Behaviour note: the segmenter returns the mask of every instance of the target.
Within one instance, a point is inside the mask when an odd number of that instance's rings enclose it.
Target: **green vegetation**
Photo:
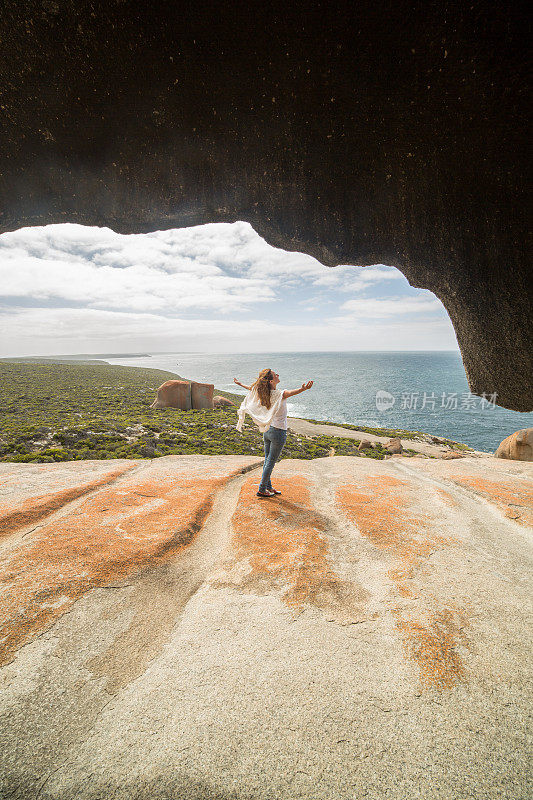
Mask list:
[[[263,438],[254,424],[247,422],[242,433],[236,431],[237,410],[182,411],[175,409],[149,409],[155,397],[155,389],[166,381],[180,376],[161,370],[83,363],[37,363],[2,361],[0,365],[0,461],[31,462],[47,462],[89,459],[150,458],[173,454],[228,454],[263,455]],[[357,451],[358,440],[324,436],[310,438],[289,433],[281,457],[310,459],[329,456],[334,448],[336,455],[383,458],[385,452],[380,447],[362,454]],[[242,396],[215,390],[219,394],[240,403]]]

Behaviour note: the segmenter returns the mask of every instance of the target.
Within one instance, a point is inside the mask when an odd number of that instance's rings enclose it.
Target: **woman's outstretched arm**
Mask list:
[[[247,386],[239,381],[237,378],[234,378],[234,383],[235,383],[243,388],[247,389],[248,391],[252,388],[249,386]]]
[[[297,395],[311,388],[313,384],[313,381],[309,381],[303,384],[300,389],[292,390],[283,390],[283,399]]]

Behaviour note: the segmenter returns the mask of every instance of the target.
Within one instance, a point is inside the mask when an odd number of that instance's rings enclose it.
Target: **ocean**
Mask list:
[[[110,363],[167,370],[194,381],[214,383],[216,388],[240,394],[246,393],[233,383],[234,376],[249,386],[263,367],[273,368],[280,376],[279,388],[295,389],[308,380],[315,381],[312,389],[287,402],[290,416],[377,427],[389,427],[420,431],[449,438],[483,451],[492,452],[505,437],[520,428],[533,427],[533,414],[511,411],[497,406],[497,397],[481,398],[470,394],[462,361],[458,352],[313,352],[249,353],[169,353],[130,357],[105,358]]]

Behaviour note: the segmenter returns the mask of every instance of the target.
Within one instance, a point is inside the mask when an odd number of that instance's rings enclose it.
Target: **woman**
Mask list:
[[[261,480],[257,496],[262,497],[270,497],[282,493],[273,488],[271,482],[271,473],[285,443],[287,435],[287,398],[294,396],[311,388],[314,381],[309,381],[296,390],[277,390],[277,385],[280,381],[278,374],[269,369],[263,369],[251,387],[242,384],[236,377],[233,382],[249,391],[238,410],[239,417],[236,430],[242,431],[245,416],[247,412],[263,434],[265,458]]]

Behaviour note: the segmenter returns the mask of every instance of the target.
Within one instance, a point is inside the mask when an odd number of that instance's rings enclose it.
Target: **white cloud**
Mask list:
[[[199,227],[156,232],[144,235],[121,235],[110,230],[72,224],[27,228],[0,236],[0,250],[2,277],[2,294],[7,297],[29,297],[42,300],[61,299],[98,308],[164,311],[191,309],[208,309],[222,313],[242,310],[273,301],[283,289],[304,284],[343,291],[360,290],[377,282],[404,277],[396,269],[381,265],[367,268],[344,266],[328,269],[311,257],[300,253],[290,253],[272,247],[259,237],[248,223],[238,222],[231,224],[212,224]]]
[[[160,232],[146,236],[122,236],[106,229],[88,228],[77,225],[58,225],[45,228],[23,229],[0,237],[0,251],[2,267],[2,295],[16,297],[29,297],[44,300],[55,298],[102,308],[128,308],[134,310],[212,309],[224,313],[240,310],[256,302],[266,302],[275,299],[275,292],[265,281],[254,277],[226,275],[220,267],[172,250],[173,232]]]
[[[319,316],[310,324],[283,324],[260,319],[226,321],[221,319],[180,319],[145,313],[105,311],[96,309],[14,308],[0,313],[0,338],[8,355],[20,355],[66,353],[147,350],[174,350],[187,349],[229,352],[288,351],[294,350],[455,349],[456,343],[452,327],[447,319],[421,320],[407,326],[388,320],[378,325],[373,321],[359,322],[352,320],[350,326],[339,320],[323,321]]]
[[[369,267],[360,267],[348,265],[341,265],[337,267],[329,269],[326,273],[322,270],[313,282],[315,286],[322,286],[335,289],[346,292],[354,292],[363,291],[370,286],[384,281],[395,280],[401,280],[405,281],[403,274],[395,268],[383,265],[377,265]]]
[[[340,310],[348,312],[350,317],[380,318],[398,315],[442,312],[444,308],[441,302],[429,293],[422,296],[397,296],[385,298],[356,298],[345,302],[340,306]]]
[[[454,332],[440,302],[429,292],[412,289],[397,268],[379,264],[369,267],[343,265],[328,269],[308,255],[277,250],[260,238],[248,223],[239,222],[124,236],[110,230],[70,224],[28,228],[0,235],[0,294],[9,299],[0,310],[0,330],[4,355],[71,353],[141,349],[145,350],[200,349],[229,352],[271,350],[443,349],[456,347]],[[384,285],[394,287],[394,296],[371,297],[378,289],[383,294]],[[339,305],[339,293],[352,293],[350,299]]]

